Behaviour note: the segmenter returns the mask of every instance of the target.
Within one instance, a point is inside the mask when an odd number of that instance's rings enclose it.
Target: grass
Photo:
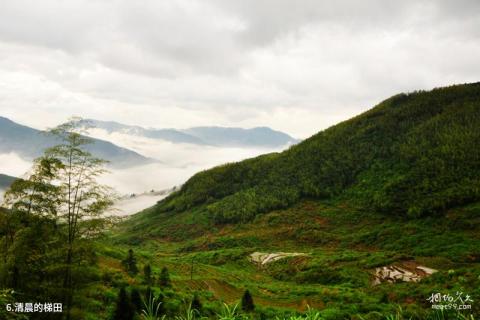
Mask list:
[[[123,271],[120,262],[126,255],[129,248],[133,249],[137,257],[140,271],[147,262],[152,268],[154,293],[164,295],[167,317],[183,314],[187,317],[185,305],[197,293],[203,305],[202,316],[214,320],[225,305],[238,304],[245,289],[250,289],[256,308],[252,319],[302,319],[310,306],[318,315],[319,319],[384,319],[398,316],[398,306],[402,307],[401,319],[426,319],[433,315],[427,298],[433,293],[453,294],[458,291],[468,294],[476,301],[480,298],[479,227],[480,206],[477,204],[450,210],[445,216],[415,220],[409,220],[360,211],[342,202],[306,200],[288,209],[276,211],[257,217],[251,224],[212,226],[192,212],[181,217],[190,224],[177,224],[174,236],[139,235],[121,227],[99,243],[100,273],[109,280],[107,287],[116,288],[124,284],[145,289],[146,285],[141,274],[132,277]],[[404,261],[414,261],[439,271],[418,283],[384,283],[375,287],[371,285],[373,268],[396,263]],[[288,258],[261,268],[248,261],[248,255],[255,251],[266,252],[304,252],[309,256]],[[164,289],[158,283],[158,277],[163,266],[169,269],[172,286]],[[159,216],[155,228],[171,228],[175,217]],[[200,235],[187,237],[189,225],[195,225]],[[473,302],[472,309],[464,316],[478,315],[480,306]],[[459,219],[469,221],[469,228],[458,225]],[[137,215],[133,220],[145,218]],[[106,319],[109,311],[105,310]]]

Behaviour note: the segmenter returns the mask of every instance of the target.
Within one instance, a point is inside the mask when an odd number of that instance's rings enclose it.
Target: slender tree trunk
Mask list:
[[[68,194],[67,211],[68,217],[67,215],[68,239],[68,245],[66,261],[66,265],[64,282],[63,286],[64,292],[64,307],[66,310],[66,314],[65,319],[70,320],[70,311],[72,299],[71,294],[71,273],[72,253],[73,255],[72,248],[71,232],[72,224],[72,206],[71,202],[72,190],[72,162],[73,152],[71,149],[69,153],[68,164],[68,177],[67,190]]]
[[[71,270],[72,258],[73,254],[71,246],[70,245],[67,252],[66,265],[65,274],[63,286],[64,292],[64,310],[66,310],[66,314],[65,318],[68,320],[70,319],[70,312],[72,301],[72,283]]]

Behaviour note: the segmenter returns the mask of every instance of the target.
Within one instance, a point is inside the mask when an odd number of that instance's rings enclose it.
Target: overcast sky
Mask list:
[[[399,92],[480,80],[480,0],[425,1],[363,0],[340,1],[300,0],[176,0],[126,1],[30,0],[0,0],[0,115],[39,128],[55,125],[72,115],[156,127],[186,127],[200,125],[251,126],[269,126],[302,138],[359,113],[388,97]]]

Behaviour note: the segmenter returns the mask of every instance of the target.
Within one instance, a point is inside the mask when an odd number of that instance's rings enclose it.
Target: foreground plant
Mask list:
[[[161,320],[165,319],[165,314],[161,317],[159,317],[159,313],[162,302],[161,301],[157,301],[157,298],[153,297],[153,296],[150,292],[150,295],[146,301],[144,303],[144,308],[142,311],[142,319],[147,320]]]
[[[309,307],[305,315],[295,316],[290,316],[289,318],[285,318],[281,319],[277,317],[276,320],[321,320],[323,319],[319,312]]]
[[[191,305],[189,305],[186,310],[185,313],[185,315],[177,316],[176,315],[175,320],[197,320],[208,319],[206,318],[201,316],[199,312],[191,307]]]
[[[447,311],[440,309],[441,310],[436,310],[429,314],[426,319],[429,320],[475,320],[475,317],[472,315],[463,315],[460,311],[456,310],[451,311]],[[385,320],[410,320],[414,318],[410,317],[407,318],[407,316],[401,307],[398,307],[397,313],[386,316]],[[360,319],[364,319],[361,316]]]
[[[472,315],[465,315],[458,311],[459,310],[455,311],[449,312],[442,309],[438,310],[436,310],[429,316],[428,320],[475,320],[474,316]]]
[[[224,304],[222,309],[220,313],[218,315],[217,313],[218,319],[219,320],[247,320],[249,319],[246,315],[241,315],[237,312],[238,304],[231,306]]]

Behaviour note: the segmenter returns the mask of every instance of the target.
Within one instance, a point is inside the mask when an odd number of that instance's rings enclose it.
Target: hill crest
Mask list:
[[[228,164],[198,173],[185,183],[181,189],[158,204],[152,212],[180,212],[193,209],[203,211],[208,218],[218,223],[247,221],[264,212],[287,207],[305,198],[325,199],[343,197],[362,208],[397,215],[422,216],[441,212],[453,206],[467,203],[480,199],[480,151],[476,146],[480,138],[480,83],[474,83],[396,95],[382,102],[367,112],[322,131],[285,151],[278,154],[270,154],[232,164]]]

